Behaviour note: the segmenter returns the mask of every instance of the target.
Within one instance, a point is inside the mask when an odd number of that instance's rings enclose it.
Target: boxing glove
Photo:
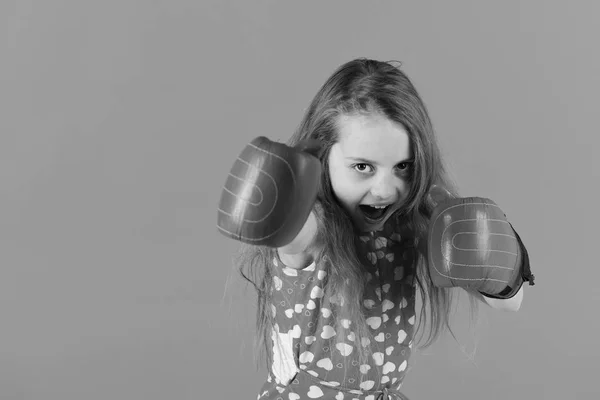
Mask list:
[[[434,285],[440,287],[460,287],[475,290],[488,297],[506,299],[513,297],[519,290],[524,282],[528,281],[530,285],[534,285],[534,277],[531,273],[528,254],[519,236],[508,221],[505,214],[495,202],[489,199],[477,197],[461,198],[454,198],[442,188],[435,185],[429,193],[435,205],[429,225],[427,247],[430,275]]]
[[[217,225],[220,232],[227,237],[249,244],[279,248],[291,243],[302,229],[315,203],[321,179],[321,162],[312,153],[319,149],[316,141],[304,141],[294,148],[261,136],[254,139],[245,147],[233,165],[224,185],[219,203]]]

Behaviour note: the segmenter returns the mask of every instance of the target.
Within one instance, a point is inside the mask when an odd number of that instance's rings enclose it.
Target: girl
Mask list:
[[[415,341],[425,340],[423,346],[432,344],[448,326],[453,291],[433,286],[421,244],[425,242],[428,225],[435,204],[428,193],[434,183],[454,194],[453,186],[446,173],[426,107],[408,77],[394,64],[366,59],[357,59],[342,65],[324,84],[311,103],[300,125],[288,144],[294,146],[308,139],[316,139],[321,144],[314,152],[324,168],[313,214],[316,230],[301,246],[298,241],[283,247],[245,246],[239,261],[243,276],[255,285],[258,295],[257,337],[259,346],[264,346],[269,374],[257,398],[266,400],[343,399],[405,399],[400,390]],[[522,288],[515,297],[505,300],[484,297],[470,290],[472,296],[497,308],[518,310],[522,297]],[[414,304],[418,290],[423,306],[417,316]],[[308,222],[301,233],[306,233]]]

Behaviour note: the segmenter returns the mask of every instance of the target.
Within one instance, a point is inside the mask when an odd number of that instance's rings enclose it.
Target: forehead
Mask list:
[[[377,114],[367,115],[343,115],[338,118],[337,125],[339,136],[338,146],[344,157],[353,157],[366,159],[384,163],[388,162],[395,163],[410,158],[412,155],[410,139],[408,133],[403,125],[391,120],[384,116]]]

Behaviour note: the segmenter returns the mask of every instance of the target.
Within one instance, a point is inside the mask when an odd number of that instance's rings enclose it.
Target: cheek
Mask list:
[[[407,180],[402,180],[399,186],[400,199],[403,200],[407,198],[411,189],[411,185],[409,181]]]
[[[359,201],[361,197],[360,192],[360,188],[355,181],[352,180],[345,171],[333,169],[330,172],[331,185],[335,196],[346,208],[350,208],[356,205]]]

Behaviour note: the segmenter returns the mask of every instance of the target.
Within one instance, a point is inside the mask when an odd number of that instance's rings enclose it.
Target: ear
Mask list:
[[[443,202],[454,198],[450,192],[446,189],[434,183],[430,189],[428,196],[431,200],[435,206],[436,206]]]

